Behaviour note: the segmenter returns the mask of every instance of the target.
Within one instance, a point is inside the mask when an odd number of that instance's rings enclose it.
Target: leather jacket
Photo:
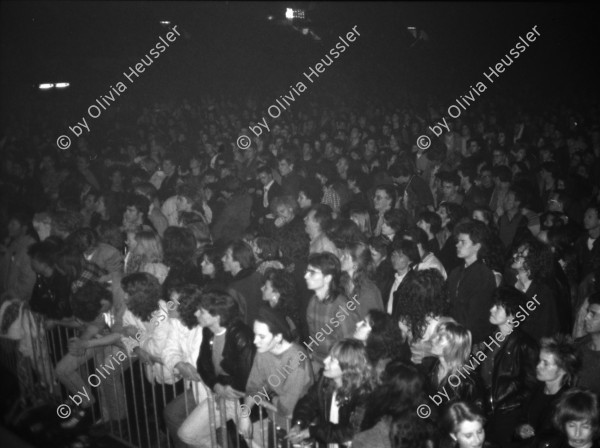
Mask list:
[[[221,364],[225,374],[216,374],[212,359],[212,350],[214,335],[208,328],[203,328],[203,337],[197,364],[197,369],[204,383],[213,390],[216,383],[223,385],[229,385],[238,391],[245,391],[246,385],[252,366],[256,349],[253,342],[254,334],[250,328],[240,320],[236,319],[227,326]]]
[[[349,399],[345,399],[339,406],[339,424],[329,423],[329,418],[333,394],[335,387],[333,380],[322,376],[298,402],[294,410],[292,424],[298,424],[303,428],[309,428],[310,436],[322,444],[333,443],[345,443],[351,441],[356,432],[360,431],[366,408],[366,396],[360,388]]]
[[[530,336],[516,327],[511,334],[507,337],[504,344],[495,355],[492,376],[492,385],[488,393],[488,404],[492,413],[506,413],[518,409],[527,403],[533,391],[537,385],[535,370],[538,356],[538,343]],[[486,342],[490,343],[491,336]]]
[[[484,409],[484,405],[485,389],[479,376],[463,367],[459,369],[459,372],[448,376],[438,385],[437,373],[440,362],[440,360],[434,357],[425,357],[421,365],[421,368],[427,379],[427,393],[430,395],[437,394],[445,400],[442,404],[444,407],[451,403],[458,401],[466,401],[472,403],[482,410]],[[449,396],[447,400],[440,392]]]

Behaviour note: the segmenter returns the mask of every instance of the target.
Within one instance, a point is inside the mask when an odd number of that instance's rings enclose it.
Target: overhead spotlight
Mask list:
[[[273,15],[269,15],[268,17],[267,15],[267,20],[272,21],[273,21],[275,17]]]
[[[172,23],[169,21],[160,21],[160,24],[164,26],[168,26]]]
[[[60,83],[56,83],[55,86],[57,88],[65,88],[70,86],[70,83],[66,82],[62,82]]]
[[[52,83],[41,83],[43,84],[39,84],[39,86],[38,86],[40,90],[46,90],[54,88],[54,84]]]
[[[303,10],[298,9],[286,8],[285,17],[289,20],[297,19],[304,20],[306,17],[305,11]]]

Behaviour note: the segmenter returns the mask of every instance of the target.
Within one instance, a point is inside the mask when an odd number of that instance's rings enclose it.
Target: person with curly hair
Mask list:
[[[263,284],[261,288],[262,294],[262,299],[267,302],[270,307],[283,315],[289,326],[292,334],[292,341],[297,341],[306,323],[301,320],[295,298],[297,294],[293,277],[284,270],[270,268],[265,271],[263,278]]]
[[[522,422],[516,429],[516,437],[523,441],[523,445],[534,447],[543,439],[555,433],[552,423],[552,416],[555,411],[557,403],[566,391],[576,383],[578,371],[581,367],[581,360],[571,338],[560,335],[550,338],[542,338],[540,346],[539,361],[536,368],[536,378],[540,382],[527,403],[523,409]]]
[[[570,303],[563,303],[557,296],[556,291],[552,288],[553,262],[553,255],[550,248],[537,240],[531,238],[522,242],[513,256],[511,266],[517,273],[514,287],[526,294],[528,298],[535,299],[539,304],[534,312],[523,324],[523,329],[533,337],[538,340],[543,337],[549,337],[560,331],[570,335],[572,326]]]
[[[381,383],[370,396],[362,431],[354,436],[352,443],[352,448],[426,448],[432,445],[434,437],[434,429],[431,424],[418,417],[416,411],[417,407],[427,399],[424,389],[425,379],[417,368],[396,358],[387,364],[381,379]]]
[[[411,348],[413,362],[419,364],[425,356],[430,356],[431,342],[435,328],[447,314],[448,308],[444,279],[437,269],[428,269],[420,271],[416,271],[414,276],[401,286],[399,290],[400,299],[397,310],[393,317],[408,340]]]
[[[342,272],[342,283],[347,297],[352,297],[356,296],[359,303],[361,304],[357,311],[360,318],[364,318],[370,309],[374,309],[383,311],[383,302],[380,291],[377,287],[371,280],[372,264],[370,251],[367,244],[357,243],[347,245],[342,251],[340,259]]]
[[[373,378],[372,369],[366,355],[366,350],[362,342],[352,339],[343,339],[333,345],[324,363],[325,368],[321,377],[298,402],[294,410],[292,420],[294,425],[289,432],[287,438],[292,443],[299,443],[308,438],[316,439],[320,445],[348,443],[361,428],[367,398],[373,389]]]
[[[401,359],[409,363],[411,354],[407,339],[398,326],[396,321],[388,314],[381,310],[371,309],[367,314],[364,319],[357,323],[353,338],[361,341],[365,343],[366,350],[368,359],[377,372],[380,372],[387,362],[393,359]]]

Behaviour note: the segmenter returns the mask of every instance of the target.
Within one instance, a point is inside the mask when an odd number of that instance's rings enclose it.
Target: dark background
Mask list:
[[[261,93],[274,100],[303,78],[302,73],[315,64],[336,44],[338,34],[344,34],[356,25],[361,35],[302,96],[305,102],[316,91],[346,97],[376,95],[392,99],[398,94],[440,95],[448,104],[484,77],[482,73],[507,53],[535,24],[542,35],[484,94],[494,96],[510,95],[526,102],[551,100],[560,101],[595,94],[598,78],[597,58],[599,35],[590,6],[576,3],[507,3],[277,2],[1,2],[1,76],[2,114],[35,108],[49,101],[55,105],[68,123],[85,114],[85,109],[117,82],[124,80],[123,72],[140,60],[168,30],[158,23],[167,19],[183,33],[117,101],[147,102],[209,94],[245,95],[251,93]],[[286,8],[294,5],[308,9],[309,27],[323,39],[318,42],[280,23]],[[72,86],[64,91],[42,92],[36,89],[39,82],[69,81]],[[427,33],[429,40],[416,42],[405,29],[413,25]],[[274,15],[276,20],[268,21],[267,15]]]

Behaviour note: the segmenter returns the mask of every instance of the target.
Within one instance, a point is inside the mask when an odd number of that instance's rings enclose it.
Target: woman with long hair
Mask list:
[[[341,250],[341,255],[340,259],[342,272],[342,283],[347,297],[352,297],[356,296],[358,301],[361,305],[357,311],[361,319],[365,317],[368,311],[372,309],[383,310],[383,302],[380,291],[374,283],[370,280],[372,268],[371,254],[367,245],[360,243],[353,243]]]
[[[443,277],[437,269],[427,269],[422,271],[416,271],[414,276],[399,287],[399,305],[393,317],[409,342],[411,349],[413,362],[420,364],[423,358],[431,355],[431,342],[436,326],[447,316],[448,306],[446,299],[445,282]]]
[[[364,319],[357,323],[353,338],[362,341],[365,345],[368,359],[378,372],[384,367],[386,363],[392,359],[400,359],[406,362],[410,361],[411,353],[407,338],[398,327],[397,322],[388,314],[380,310],[371,309],[367,314]]]
[[[372,234],[372,229],[370,215],[367,209],[355,208],[349,210],[349,215],[350,219],[355,222],[358,226],[360,230],[366,238],[371,238]]]
[[[310,438],[316,439],[320,447],[333,443],[341,444],[351,441],[353,437],[361,428],[366,400],[373,388],[373,378],[371,366],[367,359],[365,347],[360,341],[349,339],[340,340],[332,347],[329,355],[325,360],[325,369],[322,376],[297,403],[292,418],[294,425],[287,436],[291,443],[299,443],[304,440]]]
[[[292,335],[291,341],[297,341],[299,336],[300,329],[305,325],[301,320],[296,301],[297,294],[295,284],[292,275],[283,270],[270,268],[265,271],[263,278],[265,278],[261,288],[262,294],[262,299],[267,302],[270,307],[282,314],[290,327],[290,331]]]
[[[135,233],[133,241],[129,241],[129,252],[125,260],[125,274],[137,272],[146,272],[155,276],[162,284],[167,276],[169,270],[163,262],[163,250],[160,237],[155,232],[146,230]]]
[[[445,391],[448,402],[461,401],[468,401],[474,403],[483,409],[483,388],[477,376],[469,374],[465,367],[471,355],[472,341],[471,332],[463,326],[453,321],[448,321],[438,324],[431,340],[431,349],[432,357],[428,357],[423,360],[423,369],[427,373],[431,395],[437,394],[441,391]],[[474,368],[472,359],[469,367]],[[467,374],[462,373],[466,370]]]
[[[433,428],[429,423],[419,417],[416,410],[420,404],[425,402],[427,398],[424,389],[425,379],[416,367],[398,360],[392,360],[387,365],[381,379],[381,383],[370,396],[363,428],[371,428],[355,435],[352,441],[352,448],[425,448],[431,446],[434,433]]]

